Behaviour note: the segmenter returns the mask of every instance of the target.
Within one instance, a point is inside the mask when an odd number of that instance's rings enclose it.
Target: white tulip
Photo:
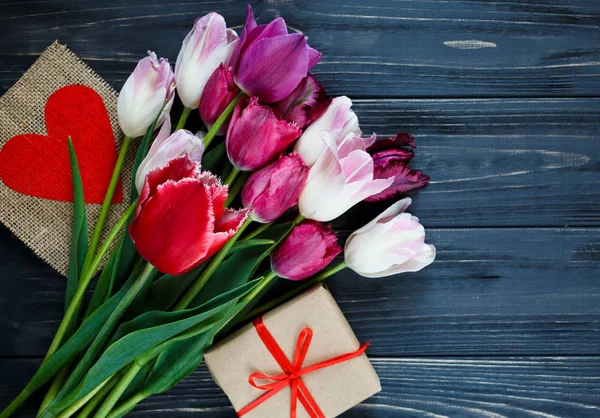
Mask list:
[[[374,278],[388,276],[400,273],[419,271],[433,262],[436,255],[436,250],[434,246],[425,243],[425,229],[419,222],[418,218],[404,212],[411,203],[411,198],[406,198],[393,205],[368,224],[351,234],[346,243],[344,252],[346,265],[362,276]]]

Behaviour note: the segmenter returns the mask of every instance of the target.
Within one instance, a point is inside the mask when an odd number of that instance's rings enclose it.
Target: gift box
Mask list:
[[[320,285],[273,310],[238,331],[206,352],[205,361],[215,381],[225,392],[239,416],[247,418],[287,418],[294,415],[294,409],[297,417],[335,417],[382,390],[379,379],[365,353],[368,344],[361,346],[345,317],[327,289]]]

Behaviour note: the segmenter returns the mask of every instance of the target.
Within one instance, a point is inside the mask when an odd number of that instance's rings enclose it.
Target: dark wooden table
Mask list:
[[[364,130],[384,135],[406,130],[416,135],[419,147],[415,165],[432,175],[432,185],[414,196],[412,212],[420,217],[438,251],[438,261],[422,272],[383,279],[365,279],[348,272],[334,276],[329,285],[360,339],[372,341],[370,354],[382,380],[384,391],[343,416],[348,417],[480,416],[491,417],[599,417],[600,411],[600,1],[590,0],[416,0],[296,0],[259,1],[253,6],[260,21],[283,15],[292,29],[303,32],[325,56],[314,72],[331,95],[351,95]],[[0,91],[5,92],[55,38],[68,45],[118,90],[139,58],[150,48],[174,62],[181,42],[196,17],[212,10],[220,11],[236,29],[243,25],[244,1],[66,0],[3,0],[0,4]],[[5,405],[33,374],[61,318],[65,282],[3,227],[0,231],[0,405]],[[198,417],[235,417],[226,399],[202,366],[194,375],[168,393],[145,401],[131,416]],[[360,205],[334,226],[344,234],[368,220],[385,206]],[[34,404],[16,416],[34,417]]]

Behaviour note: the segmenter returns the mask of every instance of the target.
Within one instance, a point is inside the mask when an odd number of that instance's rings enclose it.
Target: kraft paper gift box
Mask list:
[[[345,317],[327,289],[321,285],[313,288],[283,305],[262,316],[262,323],[279,346],[290,363],[294,362],[299,336],[307,327],[312,331],[313,335],[301,368],[305,368],[350,353],[357,353],[361,346]],[[268,376],[286,375],[259,335],[257,326],[253,323],[246,326],[212,348],[205,355],[205,361],[215,381],[225,392],[238,414],[258,399],[264,396],[269,391],[251,386],[248,378],[254,373],[261,373]],[[367,356],[363,353],[346,361],[303,375],[301,380],[325,417],[330,418],[337,416],[382,390],[379,379]],[[252,409],[243,413],[243,418],[289,418],[292,399],[292,390],[289,384],[283,383],[284,388]],[[308,418],[320,415],[308,414],[301,398],[297,403],[297,418]],[[256,385],[274,385],[281,381],[267,379],[255,379]],[[302,395],[301,383],[297,384]]]

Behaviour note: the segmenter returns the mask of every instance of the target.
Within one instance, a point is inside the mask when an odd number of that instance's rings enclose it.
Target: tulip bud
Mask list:
[[[141,163],[136,173],[135,184],[139,194],[142,192],[143,187],[146,177],[151,171],[166,166],[168,162],[178,157],[186,155],[194,162],[200,163],[204,152],[204,146],[202,140],[202,135],[198,136],[193,134],[189,131],[181,129],[169,136],[168,134],[161,136],[162,128],[152,145],[147,155]],[[167,125],[166,122],[163,127]]]
[[[389,139],[376,141],[367,151],[372,155],[374,162],[374,178],[394,178],[393,183],[386,189],[365,199],[366,201],[373,202],[395,198],[404,193],[424,187],[429,183],[430,178],[421,172],[410,168],[406,165],[413,159],[414,155],[413,151],[401,147],[407,147],[416,148],[414,137],[405,133],[400,133],[396,136]]]
[[[413,272],[418,271],[432,263],[435,259],[436,251],[434,246],[425,244],[425,231],[418,218],[404,212],[411,203],[411,198],[406,198],[393,205],[368,224],[351,234],[345,245],[345,261],[349,268],[361,275],[367,277],[382,277],[405,272]]]
[[[284,99],[274,104],[273,107],[280,113],[281,117],[290,122],[295,122],[302,129],[304,129],[325,112],[331,103],[332,99],[326,95],[324,89],[314,76],[309,74],[296,88],[293,92]]]
[[[278,18],[266,25],[257,25],[251,7],[248,6],[246,22],[231,61],[237,86],[249,96],[256,96],[264,103],[273,103],[283,99],[290,94],[307,75],[308,70],[314,66],[320,60],[321,54],[309,46],[303,34],[288,34],[286,23],[282,18]]]
[[[257,97],[240,99],[233,112],[226,139],[226,148],[228,156],[233,165],[242,171],[252,171],[276,159],[294,140],[300,136],[301,130],[296,124],[288,122],[279,118],[269,106],[259,104]]]
[[[208,172],[199,172],[199,165],[185,155],[170,161],[166,166],[150,172],[146,178],[133,221],[130,225],[129,232],[139,254],[164,274],[179,275],[192,269],[216,253],[238,230],[247,219],[247,211],[236,211],[224,207],[228,192],[226,186],[222,186],[218,179]]]
[[[217,13],[212,12],[196,20],[193,28],[184,40],[175,65],[175,75],[178,93],[184,106],[191,109],[198,108],[199,102],[208,80],[215,70],[223,63],[228,64],[238,40],[237,34],[232,29],[227,29],[224,18]]]
[[[239,92],[239,89],[235,83],[233,77],[232,67],[225,68],[222,64],[212,75],[208,81],[200,100],[199,111],[200,117],[206,126],[210,129],[226,108],[229,105]],[[227,131],[231,117],[229,117],[226,122],[222,125],[218,132],[219,135],[224,135]]]
[[[298,154],[290,154],[268,165],[252,174],[245,183],[241,197],[243,206],[251,209],[250,215],[253,220],[262,223],[268,223],[277,219],[288,209],[296,204],[299,195],[306,182],[309,170]]]
[[[271,260],[272,270],[280,277],[295,281],[304,279],[317,273],[326,267],[343,249],[338,245],[336,236],[331,228],[319,222],[306,221],[294,228],[291,232],[272,253]]]
[[[356,114],[351,110],[352,102],[347,96],[341,96],[333,99],[327,109],[320,117],[307,127],[295,146],[294,151],[300,154],[309,166],[313,165],[324,151],[326,147],[322,134],[324,131],[328,132],[331,139],[336,143],[341,141],[350,134],[359,137],[362,135]]]
[[[338,144],[324,131],[324,139],[327,147],[315,164],[311,167],[306,184],[299,198],[299,210],[304,217],[323,222],[333,220],[364,199],[378,193],[392,185],[393,178],[381,179],[374,179],[374,165],[372,157],[365,150],[365,144],[363,139],[350,134]]]
[[[133,72],[126,81],[119,95],[117,108],[118,122],[125,136],[136,137],[144,135],[156,117],[163,105],[165,106],[157,124],[158,128],[163,122],[166,116],[170,111],[173,103],[175,87],[174,76],[167,59],[162,58],[158,60],[154,52],[148,51],[149,56],[140,61]]]

